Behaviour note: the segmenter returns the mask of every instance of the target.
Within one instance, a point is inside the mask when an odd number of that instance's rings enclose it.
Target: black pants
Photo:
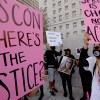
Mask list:
[[[59,72],[60,76],[61,76],[62,82],[64,93],[67,93],[66,84],[66,80],[67,82],[68,88],[70,97],[72,97],[72,83],[71,85],[72,74],[70,75],[65,74],[61,72]]]
[[[41,85],[40,88],[40,94],[43,95],[44,94],[43,89],[43,85]]]
[[[91,95],[91,89],[92,79],[92,75],[90,71],[86,71],[83,69],[79,69],[81,79],[83,91],[83,97],[87,98],[86,97],[86,92],[88,91],[90,97]]]

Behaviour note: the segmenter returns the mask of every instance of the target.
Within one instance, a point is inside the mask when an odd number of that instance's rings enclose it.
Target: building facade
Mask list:
[[[61,34],[63,42],[64,48],[69,48],[73,51],[72,52],[77,59],[80,56],[76,54],[76,48],[78,48],[82,47],[83,41],[83,34],[85,31],[84,20],[83,22],[82,11],[80,1],[81,0],[42,0],[42,1],[40,0],[40,8],[44,9],[44,13],[47,15],[48,19],[48,30],[52,31],[61,32]]]
[[[35,9],[39,9],[39,0],[15,0],[18,1],[26,5],[33,7]]]

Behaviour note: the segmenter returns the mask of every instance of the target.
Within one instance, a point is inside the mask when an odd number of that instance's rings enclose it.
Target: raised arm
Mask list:
[[[88,52],[88,44],[89,46],[88,42],[90,39],[89,35],[86,33],[85,33],[83,38],[84,42],[83,47],[81,50],[80,56],[79,59],[79,65],[80,67],[84,66],[88,66],[88,63],[86,59],[87,58],[89,57]]]

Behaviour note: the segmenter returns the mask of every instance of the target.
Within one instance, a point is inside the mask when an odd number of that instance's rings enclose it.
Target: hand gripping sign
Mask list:
[[[39,11],[19,3],[17,1],[13,0],[0,0],[0,100],[17,100],[24,95],[31,91],[35,88],[39,86],[45,82],[39,77],[41,77],[41,73],[43,70],[43,37],[42,30],[43,32],[42,23],[42,15]]]

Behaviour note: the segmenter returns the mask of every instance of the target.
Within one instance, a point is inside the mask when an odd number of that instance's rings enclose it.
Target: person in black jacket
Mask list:
[[[91,93],[91,87],[92,79],[92,75],[90,71],[86,70],[86,67],[90,66],[89,65],[87,61],[86,62],[86,58],[88,58],[89,57],[88,52],[88,48],[84,48],[87,46],[83,46],[83,49],[82,47],[79,59],[79,71],[81,79],[83,91],[83,96],[79,99],[82,100],[86,100],[87,98],[87,90],[89,94],[90,97]],[[86,44],[85,42],[84,44]]]
[[[47,62],[48,71],[49,81],[50,92],[52,96],[53,95],[54,96],[56,91],[57,92],[58,92],[56,88],[55,87],[55,75],[57,71],[58,65],[58,61],[57,56],[60,56],[62,53],[62,46],[61,44],[60,50],[58,53],[55,49],[55,46],[50,46],[49,50],[46,50],[45,55]]]
[[[73,68],[70,75],[60,72],[59,73],[61,77],[62,81],[62,83],[64,92],[63,96],[64,94],[64,97],[67,97],[67,92],[66,85],[66,81],[67,81],[69,93],[70,97],[69,95],[70,100],[75,100],[72,95],[72,86],[71,82],[72,78],[72,74],[74,73],[74,68]],[[71,50],[70,49],[66,49],[64,50],[65,52],[65,56],[69,57],[70,58],[75,59],[75,57],[71,54]],[[59,66],[61,62],[63,56],[62,56],[59,62]]]

